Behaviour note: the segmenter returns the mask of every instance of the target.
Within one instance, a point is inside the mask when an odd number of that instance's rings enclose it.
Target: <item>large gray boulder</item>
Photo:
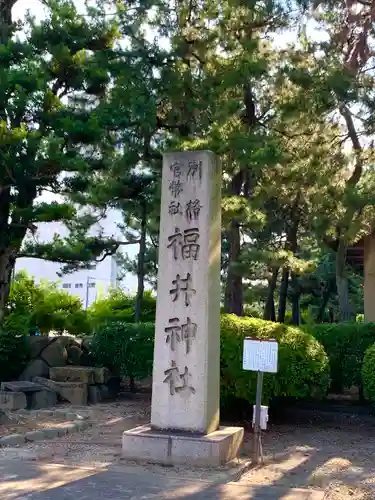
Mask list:
[[[41,354],[41,358],[47,363],[49,367],[62,366],[66,366],[68,357],[67,349],[70,339],[67,337],[62,336],[51,339],[49,344],[44,350]]]
[[[38,376],[41,377],[48,377],[49,373],[49,367],[47,363],[43,359],[39,358],[40,359],[34,359],[29,362],[19,377],[19,380],[26,381],[32,381],[33,378]]]

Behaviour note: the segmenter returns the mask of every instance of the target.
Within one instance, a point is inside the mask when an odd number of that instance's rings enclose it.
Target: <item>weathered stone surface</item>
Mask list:
[[[52,439],[57,437],[62,434],[59,433],[59,428],[47,428],[43,430],[44,437],[47,439]]]
[[[68,337],[61,336],[51,339],[49,344],[44,350],[41,355],[42,359],[50,366],[48,367],[64,366],[66,365],[68,356],[66,347],[72,340]]]
[[[57,393],[52,390],[45,389],[34,393],[30,396],[29,408],[35,410],[42,408],[47,408],[55,406],[57,402]]]
[[[0,439],[0,446],[17,446],[25,443],[25,438],[23,435],[19,434],[10,434],[12,435],[5,436],[1,438]]]
[[[220,277],[221,233],[221,168],[213,153],[206,151],[163,154],[162,199],[160,221],[157,308],[156,314],[151,423],[154,428],[165,429],[176,429],[207,434],[217,429],[219,424],[220,327]]]
[[[163,464],[186,464],[199,467],[206,466],[218,467],[236,458],[243,439],[244,429],[240,427],[221,427],[216,431],[207,435],[196,435],[192,433],[172,432],[164,433],[153,430],[148,426],[143,426],[123,432],[122,450],[124,458],[147,460]]]
[[[3,391],[22,392],[26,393],[30,393],[38,391],[43,389],[43,386],[40,385],[30,381],[9,381],[5,382],[2,382],[0,388]]]
[[[39,358],[40,359],[34,359],[28,362],[28,364],[19,377],[19,380],[31,381],[35,376],[47,377],[49,373],[49,367],[47,363],[43,360]]]
[[[100,386],[96,385],[89,385],[88,388],[88,400],[90,404],[97,404],[101,402],[102,400],[102,392]]]
[[[81,359],[82,351],[80,347],[76,345],[72,345],[67,347],[67,357],[68,355],[67,361],[69,365],[79,366],[80,364]]]
[[[42,351],[46,348],[49,343],[51,339],[47,336],[30,336],[26,338],[29,345],[29,350],[30,358],[33,359],[38,357]]]
[[[52,410],[40,410],[38,413],[38,415],[42,418],[53,417],[54,413],[54,411]]]
[[[25,437],[26,441],[31,441],[31,442],[35,441],[39,441],[44,439],[45,438],[44,433],[44,431],[40,431],[36,430],[38,431],[33,431],[27,432],[25,433]]]
[[[94,369],[90,367],[70,366],[65,366],[63,367],[54,367],[50,368],[50,379],[60,382],[79,382],[87,384],[93,384],[95,381],[94,373]]]
[[[106,384],[108,381],[110,377],[110,373],[108,369],[104,367],[95,367],[93,368],[92,368],[94,375],[94,383],[97,384]]]
[[[35,382],[45,386],[54,391],[63,399],[69,401],[71,404],[79,406],[87,404],[87,384],[76,382],[60,382],[39,377],[34,378]]]
[[[27,405],[27,401],[25,393],[20,392],[0,391],[0,409],[13,410],[25,409]]]

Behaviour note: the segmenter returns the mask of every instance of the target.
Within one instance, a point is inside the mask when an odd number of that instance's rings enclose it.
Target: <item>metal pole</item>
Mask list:
[[[263,372],[257,371],[257,383],[256,398],[255,417],[253,437],[253,443],[252,460],[253,464],[258,464],[261,451],[261,435],[260,422],[261,410],[262,390],[263,376]]]
[[[89,308],[88,307],[89,295],[89,289],[90,277],[87,277],[86,284],[86,292],[85,305],[85,309]]]

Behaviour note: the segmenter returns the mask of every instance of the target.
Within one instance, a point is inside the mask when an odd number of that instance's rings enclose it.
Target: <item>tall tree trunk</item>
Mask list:
[[[297,251],[297,238],[299,223],[300,221],[299,206],[301,198],[301,192],[298,192],[290,210],[290,220],[291,220],[289,228],[287,224],[285,249],[292,252],[294,255]],[[284,267],[283,271],[280,291],[278,317],[278,322],[284,323],[285,319],[286,307],[288,292],[290,270]]]
[[[316,319],[317,324],[318,323],[323,323],[324,321],[325,311],[329,300],[331,295],[331,291],[329,287],[328,287],[324,290],[321,303],[318,312]]]
[[[146,240],[147,218],[147,204],[144,200],[142,203],[141,226],[141,232],[139,244],[138,262],[137,269],[137,293],[135,303],[135,322],[139,323],[141,319],[141,314],[142,302],[144,295],[145,256],[146,248]],[[129,379],[129,387],[131,394],[136,392],[134,375],[130,374]]]
[[[9,295],[11,282],[12,278],[12,274],[15,264],[15,251],[11,248],[0,248],[0,325],[2,325],[5,315],[6,305]]]
[[[232,221],[229,231],[227,232],[227,236],[229,243],[229,247],[228,258],[229,262],[227,275],[227,279],[225,291],[224,311],[227,313],[232,313],[242,317],[243,313],[243,290],[242,277],[235,265],[238,261],[240,257],[240,230],[239,225],[236,221]]]
[[[275,322],[276,320],[276,315],[274,298],[274,294],[276,287],[277,283],[277,279],[279,268],[275,268],[272,270],[272,274],[268,282],[268,291],[267,298],[264,310],[264,314],[263,319]]]
[[[292,296],[292,324],[295,325],[299,325],[300,323],[300,299],[301,293],[299,283],[299,279],[295,272],[291,274]]]
[[[147,206],[145,202],[142,204],[141,227],[141,232],[139,244],[139,248],[137,268],[137,292],[135,304],[135,322],[140,322],[141,316],[141,307],[144,294],[145,257],[146,247],[146,239],[147,217]]]
[[[229,247],[228,254],[228,268],[224,301],[224,311],[227,313],[233,313],[239,316],[243,316],[243,288],[242,277],[235,265],[239,261],[241,252],[240,237],[240,226],[237,220],[232,220],[232,221],[226,235]],[[235,196],[240,196],[243,184],[243,176],[242,171],[233,176],[231,187],[231,194]]]
[[[330,298],[335,288],[336,284],[336,280],[334,279],[330,279],[327,283],[327,285],[324,290],[322,295],[322,299],[318,312],[316,319],[317,324],[318,323],[323,323],[324,321],[325,311]]]
[[[340,237],[336,254],[336,283],[338,296],[339,306],[339,311],[340,321],[349,321],[353,318],[353,313],[349,298],[349,292],[348,279],[346,269],[347,245],[343,239]]]
[[[6,44],[8,41],[11,35],[13,27],[12,22],[12,11],[11,13],[13,7],[17,0],[0,0],[0,44]]]
[[[285,268],[284,267],[282,274],[282,276],[280,288],[279,300],[278,315],[277,321],[280,323],[284,323],[285,319],[286,307],[288,290],[289,280],[289,270]]]

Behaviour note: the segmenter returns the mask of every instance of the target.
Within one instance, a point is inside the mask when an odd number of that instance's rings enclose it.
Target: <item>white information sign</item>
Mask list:
[[[244,339],[243,360],[243,369],[246,370],[273,373],[277,373],[278,361],[278,343],[274,340],[269,340],[246,338]]]

